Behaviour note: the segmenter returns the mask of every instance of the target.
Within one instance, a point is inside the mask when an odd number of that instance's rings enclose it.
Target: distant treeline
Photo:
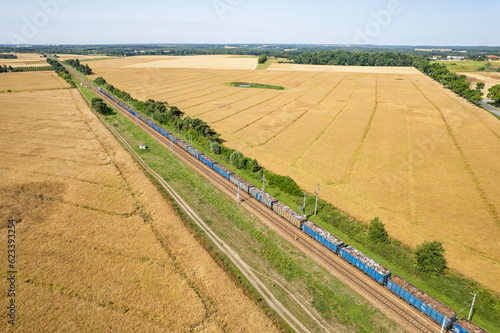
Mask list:
[[[466,75],[458,75],[449,71],[446,66],[438,63],[431,63],[426,60],[419,60],[415,62],[414,66],[422,72],[434,79],[464,98],[473,103],[479,105],[482,99],[483,92],[478,89],[470,89],[470,82],[466,81]]]
[[[88,65],[89,64],[84,65],[80,63],[79,59],[69,59],[62,62],[74,68],[80,72],[86,75],[88,75],[92,74],[92,71]]]
[[[21,72],[42,71],[49,71],[54,69],[53,67],[49,65],[45,66],[27,66],[15,67],[3,65],[4,66],[0,66],[0,73],[9,72]]]
[[[17,56],[13,54],[0,54],[0,59],[17,59]]]
[[[379,53],[377,52],[369,52],[355,51],[355,52],[340,50],[335,51],[319,52],[311,53],[305,52],[298,55],[294,60],[295,63],[301,64],[324,65],[360,66],[412,66],[416,58],[415,56],[407,54],[388,52]]]

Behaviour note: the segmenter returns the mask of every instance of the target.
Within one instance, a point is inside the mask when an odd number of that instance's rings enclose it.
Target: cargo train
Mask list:
[[[298,213],[234,172],[176,136],[153,121],[111,95],[99,87],[100,92],[115,102],[139,120],[145,123],[163,136],[177,145],[224,178],[260,202],[310,237],[316,240],[328,249],[365,273],[375,281],[384,286],[439,324],[455,333],[465,333],[486,332],[465,318],[456,321],[456,312],[397,275],[391,276],[392,272],[361,252],[312,222],[308,220],[306,216]]]

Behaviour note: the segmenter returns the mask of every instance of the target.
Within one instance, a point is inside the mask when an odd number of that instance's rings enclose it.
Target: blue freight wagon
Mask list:
[[[461,319],[457,321],[454,325],[453,333],[486,333],[488,332],[465,318],[461,318]]]
[[[213,168],[215,171],[225,178],[229,180],[231,175],[234,174],[230,169],[219,163],[215,165],[214,164]]]
[[[256,187],[252,187],[249,189],[249,193],[258,200],[268,207],[272,209],[273,204],[277,202],[277,200],[276,199],[260,189]]]
[[[456,312],[405,280],[397,275],[395,275],[388,280],[387,287],[396,294],[427,315],[440,325],[444,324],[445,328],[450,328],[456,318]]]
[[[363,271],[381,284],[385,285],[391,275],[391,271],[386,268],[353,247],[348,245],[341,248],[339,252],[342,257],[358,268]]]
[[[344,243],[343,241],[336,237],[310,221],[305,221],[302,226],[303,231],[313,238],[321,243],[329,249],[335,253],[339,253],[338,252]]]
[[[272,208],[277,214],[281,216],[287,220],[296,227],[300,229],[302,229],[302,223],[308,220],[307,219],[304,215],[299,214],[292,209],[281,202],[275,202],[272,207]]]
[[[242,177],[234,173],[229,176],[229,180],[234,184],[237,186],[238,186],[244,191],[247,193],[251,193],[248,191],[255,186]]]
[[[205,164],[211,168],[213,168],[216,163],[217,165],[217,162],[213,159],[206,155],[202,154],[200,154],[199,157],[200,160]]]
[[[202,153],[201,151],[189,145],[188,145],[186,149],[190,154],[194,156],[198,159],[199,159],[199,157]]]

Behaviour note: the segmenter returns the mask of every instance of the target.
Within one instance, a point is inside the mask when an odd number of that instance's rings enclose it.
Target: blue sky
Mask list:
[[[102,1],[90,0],[24,0],[4,2],[0,16],[0,44],[106,44],[129,43],[289,43],[312,44],[368,44],[391,45],[481,45],[500,46],[500,29],[499,25],[500,1],[494,0],[473,1],[423,0],[360,0],[348,1],[308,0],[187,0],[179,1],[141,0]]]

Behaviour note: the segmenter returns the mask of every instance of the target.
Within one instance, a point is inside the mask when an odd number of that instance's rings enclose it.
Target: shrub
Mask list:
[[[374,243],[384,243],[388,241],[388,234],[386,230],[385,229],[385,225],[380,221],[378,217],[375,217],[370,223],[369,230],[369,234],[370,240]]]
[[[418,244],[415,254],[415,259],[414,263],[417,268],[422,274],[430,276],[437,276],[443,274],[445,270],[446,266],[446,260],[444,256],[445,250],[440,241],[434,241],[430,242],[426,241],[419,245]]]

